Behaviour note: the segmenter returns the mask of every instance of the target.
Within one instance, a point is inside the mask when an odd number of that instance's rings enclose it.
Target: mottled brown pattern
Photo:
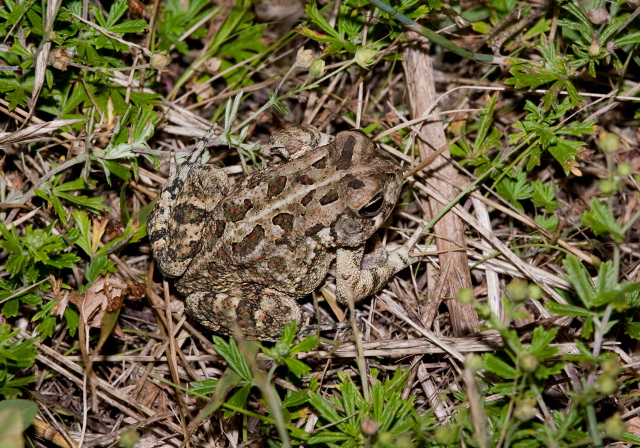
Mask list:
[[[232,253],[240,257],[245,257],[251,255],[255,251],[259,244],[263,241],[265,233],[264,228],[260,225],[258,225],[253,228],[251,232],[244,237],[241,241],[232,243],[231,245],[232,249]]]
[[[229,221],[234,222],[241,221],[245,217],[247,212],[253,207],[253,203],[248,199],[244,199],[241,203],[225,202],[223,207],[224,209],[224,218]]]
[[[267,183],[268,187],[267,192],[268,192],[267,197],[272,198],[278,196],[284,190],[286,186],[287,180],[285,176],[277,176],[268,180]]]
[[[320,198],[319,203],[324,206],[332,203],[338,200],[339,198],[339,194],[337,190],[338,189],[332,189]]]
[[[337,161],[336,159],[336,170],[347,170],[351,167],[354,149],[356,142],[355,136],[350,136],[345,139],[344,145],[340,148],[337,149],[340,151]]]
[[[305,207],[307,207],[314,197],[316,193],[316,191],[315,189],[311,189],[301,200],[301,204]]]
[[[323,280],[332,261],[338,256],[338,272],[347,274],[338,277],[339,301],[349,294],[356,302],[380,288],[393,273],[409,264],[408,248],[393,252],[382,262],[360,270],[363,244],[390,214],[400,194],[402,171],[363,134],[349,131],[339,133],[333,142],[321,147],[312,146],[321,138],[319,132],[292,128],[275,135],[270,143],[273,153],[286,160],[244,179],[231,188],[222,170],[210,165],[199,165],[204,144],[199,143],[196,150],[168,181],[149,220],[148,227],[152,248],[160,270],[167,276],[179,277],[175,284],[178,291],[186,296],[186,310],[199,322],[218,333],[231,335],[235,327],[250,339],[277,340],[287,322],[294,320],[300,323],[303,314],[296,300],[313,291]]]

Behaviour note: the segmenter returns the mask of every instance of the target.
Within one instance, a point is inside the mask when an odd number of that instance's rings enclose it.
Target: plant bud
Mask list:
[[[606,420],[603,427],[604,433],[610,438],[615,439],[619,439],[624,436],[628,429],[626,423],[623,421],[618,413],[616,413],[611,417]]]
[[[531,397],[527,397],[522,399],[518,402],[514,411],[514,417],[522,422],[530,420],[535,417],[535,408],[536,402],[535,398]]]
[[[164,70],[171,62],[171,58],[168,51],[163,51],[155,53],[151,56],[149,64],[152,69],[160,71]]]
[[[53,67],[62,71],[66,71],[68,65],[72,59],[66,49],[62,47],[57,47],[52,50],[49,55],[49,64]]]
[[[599,44],[598,43],[597,39],[593,39],[588,49],[588,54],[592,57],[596,57],[600,54],[601,48]]]
[[[596,25],[600,25],[608,21],[610,17],[609,13],[606,9],[602,7],[590,9],[587,12],[589,20]]]
[[[317,58],[319,59],[314,59],[314,60],[309,69],[309,72],[311,76],[318,77],[322,76],[324,74],[325,62],[323,59]]]
[[[615,134],[603,131],[599,134],[598,143],[602,150],[608,153],[613,153],[619,150],[620,144],[620,137]]]
[[[301,67],[308,68],[312,65],[314,61],[314,57],[313,50],[308,49],[304,49],[302,46],[297,52],[296,61],[296,65]]]
[[[366,68],[375,62],[375,58],[378,53],[376,50],[370,49],[363,47],[361,47],[356,50],[355,59],[356,63],[362,67]]]

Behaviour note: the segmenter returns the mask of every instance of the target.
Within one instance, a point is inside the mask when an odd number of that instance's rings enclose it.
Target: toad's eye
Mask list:
[[[383,207],[384,201],[384,196],[382,191],[378,191],[367,204],[362,207],[358,210],[358,215],[363,218],[370,218],[375,216],[380,213]]]

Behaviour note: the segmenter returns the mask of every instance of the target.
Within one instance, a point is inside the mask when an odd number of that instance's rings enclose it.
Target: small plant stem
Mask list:
[[[86,154],[82,153],[70,160],[60,165],[43,175],[38,181],[20,200],[16,202],[16,205],[22,205],[29,201],[35,194],[35,190],[39,188],[48,180],[57,174],[76,164],[84,162],[86,159]],[[17,208],[10,213],[5,222],[7,226],[14,220],[18,210]]]
[[[84,70],[99,72],[106,72],[127,71],[145,68],[149,68],[151,64],[145,64],[133,66],[123,67],[93,67],[78,63],[73,62],[69,62],[69,66],[80,68]]]
[[[369,3],[387,13],[411,30],[421,35],[426,38],[431,42],[442,46],[454,53],[464,58],[471,59],[480,62],[486,62],[504,65],[507,64],[508,58],[478,53],[473,53],[456,45],[450,41],[431,30],[417,23],[416,22],[385,3],[381,0],[367,0]]]
[[[629,230],[634,223],[640,218],[640,210],[637,210],[633,215],[627,224],[622,227],[622,232],[625,233]]]
[[[287,93],[280,97],[276,98],[277,90],[272,98],[268,101],[259,109],[238,125],[232,129],[231,134],[237,133],[237,132],[250,123],[258,116],[278,101],[291,98],[300,92],[314,88],[320,85],[323,81],[332,77],[341,71],[342,71],[351,66],[355,61],[351,60],[344,65],[333,72],[317,80],[313,83],[308,85],[303,84],[302,86]]]
[[[26,292],[43,283],[50,280],[50,278],[45,278],[24,288],[17,291],[13,294],[1,300],[0,299],[0,304],[1,304],[14,298],[21,295]]]
[[[592,440],[593,446],[598,447],[603,446],[602,441],[598,432],[598,426],[597,419],[595,411],[593,404],[591,404],[586,407],[587,417],[587,422],[588,430],[591,436]]]

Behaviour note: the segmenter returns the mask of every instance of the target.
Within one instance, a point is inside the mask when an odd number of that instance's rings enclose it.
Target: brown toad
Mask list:
[[[296,301],[314,291],[325,277],[332,261],[337,258],[337,298],[343,304],[350,298],[357,301],[380,289],[392,275],[415,261],[408,253],[419,237],[419,231],[403,246],[391,252],[383,252],[361,267],[365,242],[389,216],[399,197],[402,181],[402,169],[383,152],[377,149],[368,137],[357,131],[339,132],[333,142],[313,149],[319,134],[306,128],[294,128],[274,135],[271,141],[272,150],[288,160],[246,177],[236,185],[231,185],[223,171],[211,165],[202,165],[200,161],[207,139],[203,139],[179,168],[172,159],[169,177],[148,220],[148,232],[158,268],[167,277],[179,278],[175,283],[178,291],[185,296],[187,312],[202,324],[218,333],[230,335],[236,326],[249,339],[277,340],[287,322],[302,320],[302,310]]]

